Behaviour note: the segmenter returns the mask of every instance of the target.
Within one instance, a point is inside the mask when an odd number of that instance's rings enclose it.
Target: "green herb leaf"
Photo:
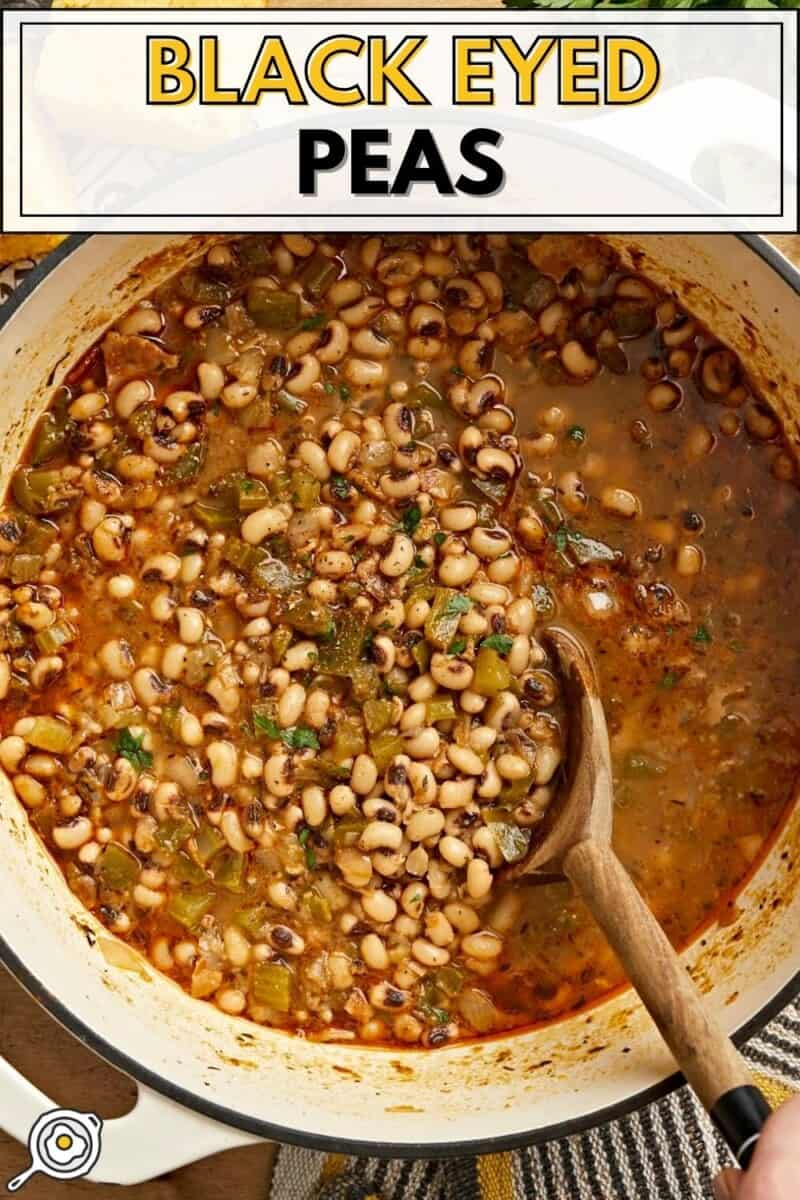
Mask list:
[[[585,441],[587,436],[586,431],[582,426],[576,424],[569,427],[566,435],[569,440],[576,445],[582,445]]]
[[[447,536],[443,531],[437,531],[434,535],[434,541],[437,546],[443,545],[446,540]]]
[[[321,747],[316,734],[312,729],[302,726],[296,726],[281,731],[280,736],[285,745],[292,749],[302,749],[307,748],[317,750]]]
[[[330,486],[332,494],[338,499],[345,500],[349,497],[350,491],[350,484],[346,478],[335,473],[331,478]]]
[[[710,630],[703,624],[697,626],[695,631],[691,636],[691,641],[697,644],[710,644],[713,640]]]
[[[671,690],[676,686],[679,681],[679,677],[677,673],[668,669],[663,675],[658,685],[661,690]]]
[[[414,504],[404,510],[401,518],[402,528],[409,537],[413,537],[422,518],[422,513],[419,505]]]
[[[345,384],[341,384],[339,387],[339,393],[342,400],[346,401],[350,399],[351,395],[351,391],[349,387]]]
[[[253,724],[256,731],[264,734],[269,738],[273,740],[278,740],[281,736],[281,732],[280,728],[275,721],[259,713],[253,713]]]
[[[449,645],[447,653],[450,655],[459,655],[467,648],[467,640],[462,638],[460,639],[454,639]]]
[[[452,365],[449,369],[451,374],[456,376],[463,377],[465,374],[464,370],[458,365]]]
[[[501,634],[494,634],[481,641],[480,646],[486,648],[495,650],[502,655],[507,655],[510,651],[513,644],[513,640],[510,636]]]
[[[300,844],[304,849],[306,865],[310,870],[314,870],[317,865],[317,860],[314,848],[310,842],[311,830],[307,827],[302,830],[298,836],[298,840]]]
[[[320,328],[327,322],[327,315],[324,313],[319,313],[308,318],[302,322],[301,328],[305,331],[312,331]]]
[[[116,754],[126,759],[139,771],[151,766],[153,762],[153,755],[143,748],[144,734],[137,736],[133,734],[129,728],[125,727],[118,731],[114,746]]]
[[[460,594],[458,594],[450,598],[442,614],[444,618],[468,612],[472,606],[472,602],[470,598]]]
[[[554,532],[550,534],[550,538],[557,551],[562,554],[565,552],[569,543],[569,532],[566,525],[561,525]]]

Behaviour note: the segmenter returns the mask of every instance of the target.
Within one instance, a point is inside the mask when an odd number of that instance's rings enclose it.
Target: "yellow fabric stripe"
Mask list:
[[[514,1200],[513,1175],[513,1157],[511,1153],[506,1152],[482,1157],[477,1160],[478,1177],[481,1193],[481,1200]]]
[[[771,1076],[762,1072],[753,1071],[753,1077],[756,1083],[763,1093],[771,1107],[776,1108],[796,1094],[795,1088],[771,1077]]]
[[[334,1153],[326,1156],[320,1175],[320,1184],[325,1183],[337,1177],[344,1171],[347,1161],[346,1155]]]

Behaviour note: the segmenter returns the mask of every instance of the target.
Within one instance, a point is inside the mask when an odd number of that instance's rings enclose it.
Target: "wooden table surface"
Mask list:
[[[57,1103],[69,1107],[95,1111],[104,1118],[121,1115],[131,1107],[135,1096],[134,1084],[93,1055],[50,1018],[4,970],[0,970],[0,1053]],[[24,1187],[25,1200],[53,1200],[54,1196],[68,1193],[77,1200],[118,1197],[134,1200],[255,1200],[265,1198],[275,1148],[267,1145],[230,1151],[182,1169],[156,1181],[127,1188],[104,1185],[101,1191],[94,1185],[79,1181],[67,1185],[37,1177]],[[0,1133],[0,1186],[28,1164],[27,1149]],[[786,255],[800,264],[800,234],[772,238]],[[3,240],[0,236],[0,262],[2,258]]]

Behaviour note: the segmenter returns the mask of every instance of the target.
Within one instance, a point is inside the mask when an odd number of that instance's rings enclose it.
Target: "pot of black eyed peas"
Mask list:
[[[297,233],[241,236],[96,236],[69,239],[1,313],[3,499],[0,517],[0,853],[5,881],[0,953],[7,966],[65,1026],[140,1084],[138,1108],[106,1126],[104,1157],[92,1178],[128,1183],[232,1144],[268,1137],[309,1146],[403,1158],[479,1153],[572,1133],[639,1106],[676,1085],[675,1069],[600,933],[564,879],[504,880],[545,825],[564,778],[570,715],[545,633],[554,617],[589,640],[599,666],[616,778],[615,844],[643,895],[733,1033],[762,1025],[797,990],[799,900],[791,866],[800,747],[800,640],[786,577],[800,557],[797,454],[800,365],[797,272],[760,238]],[[14,1135],[45,1098],[5,1065],[0,1120]]]

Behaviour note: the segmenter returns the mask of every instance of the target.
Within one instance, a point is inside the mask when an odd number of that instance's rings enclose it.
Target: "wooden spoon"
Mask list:
[[[547,813],[524,860],[506,869],[504,880],[539,874],[550,876],[560,873],[569,879],[597,921],[692,1088],[720,1130],[741,1166],[748,1166],[770,1108],[751,1078],[743,1059],[713,1017],[690,975],[612,848],[613,791],[608,734],[595,668],[589,650],[574,633],[555,625],[548,628],[544,637],[556,654],[564,682],[570,720],[567,781]]]

